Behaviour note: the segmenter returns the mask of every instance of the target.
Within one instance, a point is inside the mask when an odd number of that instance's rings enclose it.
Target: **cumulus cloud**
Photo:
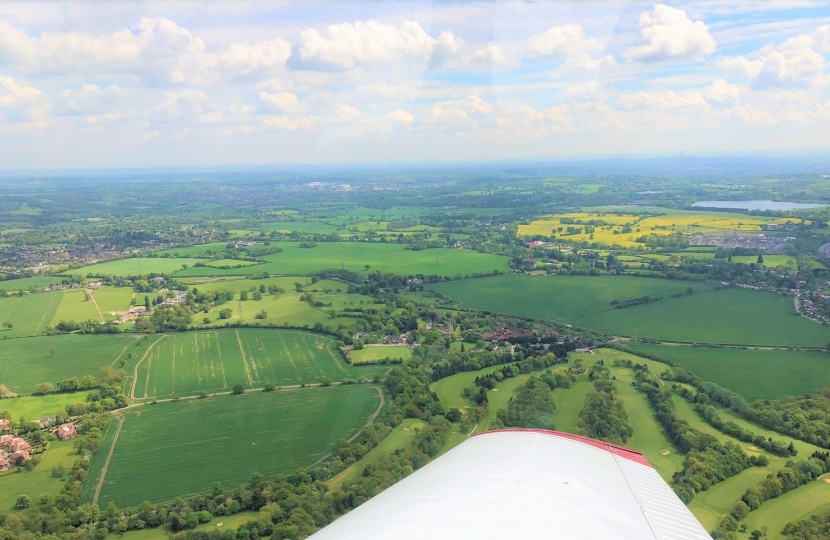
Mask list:
[[[149,114],[150,120],[155,123],[162,123],[175,121],[185,117],[194,117],[202,113],[203,109],[201,105],[207,99],[204,91],[197,89],[183,89],[177,92],[165,92],[163,100],[153,107]]]
[[[300,104],[296,94],[289,92],[283,92],[269,93],[261,90],[259,97],[262,102],[272,107],[285,112],[293,111],[298,109]]]
[[[702,21],[693,21],[686,15],[685,11],[662,4],[657,4],[652,11],[643,12],[640,16],[639,23],[641,37],[646,44],[630,48],[623,52],[623,56],[630,60],[646,62],[685,57],[707,56],[713,53],[717,44]]]
[[[301,31],[297,51],[299,65],[303,67],[326,69],[346,70],[362,64],[385,63],[395,62],[405,58],[427,61],[435,53],[440,57],[456,54],[464,44],[450,32],[442,32],[437,39],[427,34],[418,22],[410,21],[404,22],[398,27],[371,20],[365,22],[335,24],[327,27],[324,34],[313,28]]]
[[[825,59],[817,50],[830,50],[830,25],[824,25],[811,34],[802,35],[789,39],[777,46],[770,44],[751,55],[722,58],[719,67],[749,78],[753,89],[760,90],[771,88],[780,88],[799,89],[823,84],[828,81],[824,73],[826,65]]]
[[[539,57],[569,57],[587,51],[595,50],[600,48],[598,43],[595,39],[586,37],[581,26],[574,24],[567,24],[553,27],[542,33],[531,36],[525,44],[526,53],[530,56]]]
[[[77,73],[126,73],[139,76],[145,83],[178,85],[214,83],[272,71],[283,67],[290,54],[290,43],[280,38],[253,44],[243,43],[231,43],[226,50],[216,53],[208,52],[204,42],[186,29],[166,18],[142,18],[134,31],[122,29],[106,34],[96,34],[85,32],[45,32],[33,37],[0,21],[0,64],[11,64],[24,73],[38,74]]]
[[[627,110],[641,110],[658,109],[669,110],[692,109],[701,109],[707,107],[707,103],[704,97],[698,92],[682,92],[684,93],[670,91],[664,92],[651,92],[641,91],[639,92],[621,95],[617,100],[617,104],[620,109]]]
[[[515,65],[516,61],[508,56],[502,47],[496,44],[491,43],[480,48],[466,55],[461,58],[461,66],[475,69],[494,70],[500,70]]]
[[[16,82],[13,78],[0,76],[0,120],[11,123],[26,122],[42,122],[49,113],[49,102],[47,96],[37,88],[23,83]]]
[[[314,116],[296,118],[292,119],[286,116],[281,117],[277,116],[273,116],[264,118],[261,127],[267,130],[271,129],[280,131],[313,130],[319,118]]]
[[[401,109],[397,109],[390,112],[384,116],[388,119],[402,124],[407,125],[411,124],[414,120],[414,116],[407,112]]]
[[[116,113],[124,107],[124,100],[127,95],[127,90],[114,84],[103,88],[93,84],[84,84],[77,88],[65,90],[61,94],[56,107],[55,114],[71,116],[87,116],[110,115]]]
[[[703,95],[709,103],[714,103],[725,106],[729,106],[736,105],[740,100],[740,90],[736,85],[730,84],[725,79],[717,79],[712,84],[705,88]]]

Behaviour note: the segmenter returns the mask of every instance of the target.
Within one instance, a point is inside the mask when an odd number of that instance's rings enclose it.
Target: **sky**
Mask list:
[[[286,164],[411,163],[542,160],[608,156],[737,155],[785,151],[830,152],[830,4],[793,0],[708,1],[659,4],[640,2],[291,2],[0,2],[0,169],[92,168]]]

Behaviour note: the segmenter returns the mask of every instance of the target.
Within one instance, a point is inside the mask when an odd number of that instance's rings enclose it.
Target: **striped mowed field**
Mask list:
[[[120,429],[115,419],[109,424],[102,447],[93,457],[89,475],[84,484],[84,501],[95,501],[105,507],[110,501],[121,507],[138,505],[147,500],[155,502],[169,500],[182,495],[210,490],[214,482],[221,482],[229,489],[248,479],[255,470],[270,478],[274,474],[311,466],[325,456],[339,439],[346,439],[357,433],[381,406],[380,388],[366,385],[346,385],[326,388],[320,387],[216,396],[205,399],[190,399],[137,407],[122,411],[123,423]]]
[[[335,347],[332,338],[304,331],[239,328],[161,335],[137,362],[134,368],[130,394],[132,398],[161,397],[176,394],[183,395],[194,394],[202,390],[213,391],[230,390],[236,383],[248,388],[261,387],[267,382],[282,386],[318,383],[325,375],[335,381],[356,377],[361,369],[349,365]]]

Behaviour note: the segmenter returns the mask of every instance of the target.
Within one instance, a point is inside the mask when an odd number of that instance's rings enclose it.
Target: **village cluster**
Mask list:
[[[8,471],[15,465],[19,465],[32,458],[33,448],[25,439],[10,434],[10,421],[6,419],[0,419],[0,472]],[[71,439],[77,436],[77,431],[74,423],[66,423],[55,427],[50,431],[60,440],[66,440]]]

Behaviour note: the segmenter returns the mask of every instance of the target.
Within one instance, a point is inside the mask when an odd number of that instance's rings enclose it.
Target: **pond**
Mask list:
[[[768,200],[746,200],[742,201],[696,201],[693,206],[697,207],[750,210],[763,210],[784,211],[813,208],[828,206],[827,204],[813,204],[789,202],[783,202]]]

